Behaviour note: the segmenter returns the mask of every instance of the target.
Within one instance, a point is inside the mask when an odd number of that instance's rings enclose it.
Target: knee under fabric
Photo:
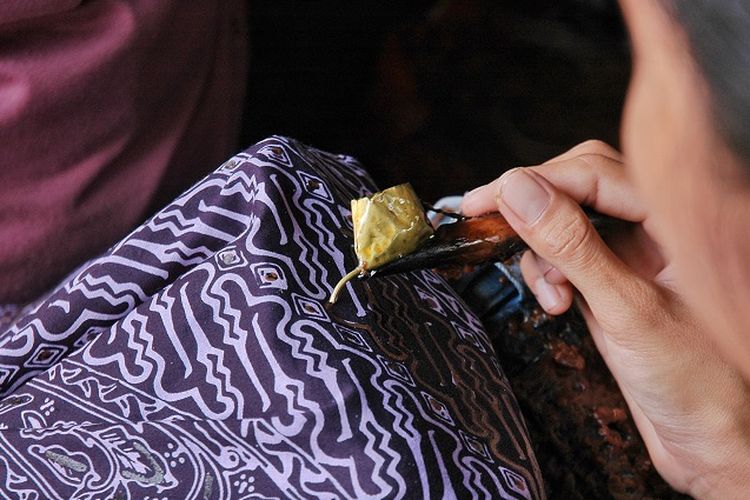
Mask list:
[[[442,278],[429,271],[347,284],[347,299],[327,308],[325,304],[337,280],[358,264],[352,246],[349,200],[378,191],[362,167],[351,157],[326,153],[285,138],[275,137],[263,141],[232,158],[66,282],[0,334],[0,415],[0,486],[10,493],[37,491],[41,497],[73,497],[85,491],[103,497],[235,498],[249,492],[266,497],[450,497],[537,498],[543,496],[542,481],[518,406],[480,322]]]

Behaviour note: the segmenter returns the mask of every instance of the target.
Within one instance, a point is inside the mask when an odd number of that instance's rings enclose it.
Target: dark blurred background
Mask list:
[[[432,200],[447,194],[460,193],[492,179],[508,168],[539,163],[588,138],[600,138],[617,146],[619,121],[629,74],[628,42],[615,0],[526,0],[522,2],[501,0],[257,0],[250,3],[249,19],[252,57],[242,141],[246,145],[272,134],[290,135],[322,149],[355,155],[362,161],[382,187],[409,180],[423,199]]]

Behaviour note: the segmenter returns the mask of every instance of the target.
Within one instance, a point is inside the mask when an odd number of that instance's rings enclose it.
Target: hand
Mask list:
[[[748,494],[750,483],[750,392],[741,377],[721,359],[711,342],[680,299],[680,287],[669,264],[649,234],[649,218],[627,178],[618,152],[599,141],[588,141],[540,166],[511,170],[495,181],[466,194],[462,209],[467,216],[499,210],[533,251],[525,253],[521,262],[523,276],[542,307],[550,314],[561,314],[571,306],[577,289],[577,302],[597,346],[622,391],[657,470],[674,488],[697,497],[740,498]],[[600,212],[636,223],[632,232],[609,241],[607,246],[589,223],[579,205],[587,205]]]

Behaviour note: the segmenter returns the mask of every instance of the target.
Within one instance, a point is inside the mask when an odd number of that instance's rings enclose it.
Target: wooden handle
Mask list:
[[[370,272],[372,276],[386,275],[422,269],[459,267],[482,264],[490,262],[504,261],[515,254],[528,248],[526,244],[498,212],[482,216],[463,219],[456,222],[442,225],[437,229],[433,237],[421,248],[392,262]],[[601,214],[585,207],[585,212],[595,229],[603,236],[621,231],[632,224],[625,221]]]

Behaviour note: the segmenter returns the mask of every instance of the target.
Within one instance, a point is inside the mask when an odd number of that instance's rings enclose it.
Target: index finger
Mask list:
[[[636,191],[627,178],[621,162],[607,156],[586,154],[529,168],[547,179],[552,185],[572,198],[579,204],[591,207],[601,213],[632,222],[642,222],[647,214],[639,201]],[[462,210],[465,215],[472,216],[497,211],[497,199],[501,181],[507,174],[467,194],[462,202]]]
[[[611,158],[616,161],[622,162],[622,154],[610,145],[600,140],[591,139],[580,143],[561,154],[545,162],[545,164],[559,162],[565,160],[571,159],[575,157],[587,154],[592,154]]]

